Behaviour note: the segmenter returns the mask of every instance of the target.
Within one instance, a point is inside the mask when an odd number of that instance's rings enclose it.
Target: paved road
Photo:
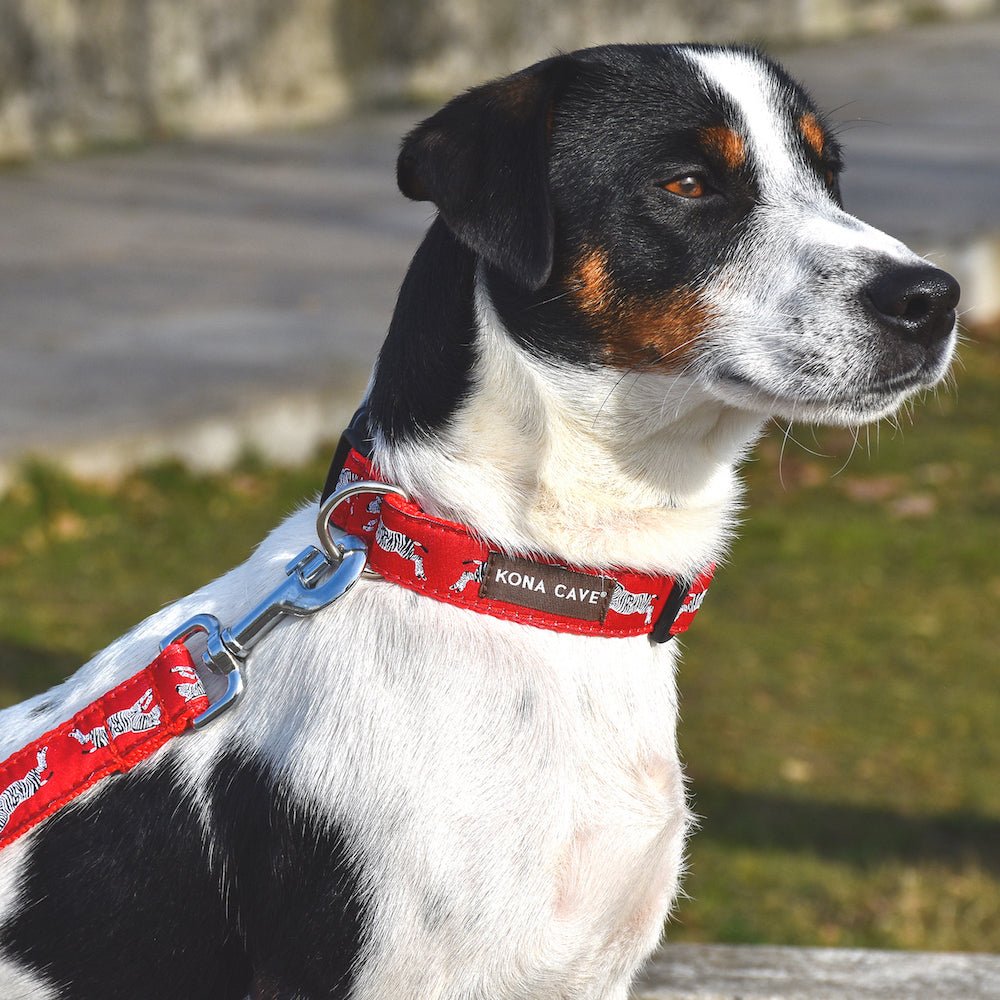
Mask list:
[[[396,113],[300,133],[169,144],[130,153],[105,154],[0,173],[0,475],[28,451],[40,452],[97,472],[167,451],[204,465],[224,463],[249,441],[272,456],[294,458],[335,431],[362,386],[387,323],[404,267],[429,218],[428,206],[408,203],[396,192],[392,174],[397,138],[413,119]],[[1000,266],[976,240],[1000,235],[1000,24],[1000,19],[978,24],[930,26],[886,37],[780,53],[784,60],[843,125],[849,156],[845,193],[853,211],[927,250],[943,250],[985,310]]]
[[[931,25],[895,34],[780,54],[793,73],[804,81],[825,110],[837,109],[832,117],[841,123],[848,164],[843,187],[849,209],[873,224],[930,247],[955,244],[975,236],[1000,233],[1000,19],[947,26]]]
[[[161,146],[137,153],[96,156],[0,175],[0,460],[29,450],[80,456],[80,464],[103,467],[178,434],[167,444],[205,462],[224,461],[233,446],[223,427],[230,420],[241,426],[276,400],[315,399],[322,389],[333,399],[358,392],[392,309],[396,287],[429,216],[427,206],[411,204],[397,194],[392,173],[398,134],[409,122],[389,117],[311,132]],[[184,443],[189,429],[206,421],[217,430]],[[283,442],[264,443],[280,455]]]

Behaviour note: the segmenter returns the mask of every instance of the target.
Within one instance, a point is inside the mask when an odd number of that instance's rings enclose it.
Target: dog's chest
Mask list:
[[[570,949],[581,948],[568,975],[580,975],[582,992],[592,983],[595,996],[609,995],[613,983],[626,980],[659,939],[663,922],[677,888],[683,840],[688,821],[681,771],[675,748],[675,715],[672,678],[636,672],[634,689],[621,692],[618,700],[605,688],[599,692],[612,711],[582,718],[567,786],[571,788],[573,816],[556,849],[551,905],[552,936]],[[641,709],[637,699],[647,699]]]
[[[523,982],[534,982],[532,995],[614,996],[656,941],[675,888],[687,815],[675,743],[676,705],[671,651],[637,640],[603,640],[557,635],[436,606],[433,630],[423,631],[425,605],[379,587],[382,614],[395,603],[405,607],[409,629],[381,629],[378,650],[355,637],[352,664],[343,664],[325,701],[342,707],[323,726],[337,733],[344,760],[321,756],[307,738],[285,751],[290,774],[301,776],[303,794],[349,808],[365,883],[371,886],[372,961],[362,973],[358,998],[382,996],[524,996]],[[353,773],[350,786],[341,783],[342,769]],[[358,745],[369,748],[362,761],[355,752]],[[442,641],[413,640],[428,634]]]

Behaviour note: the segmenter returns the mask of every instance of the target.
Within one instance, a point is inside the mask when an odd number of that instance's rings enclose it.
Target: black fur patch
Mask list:
[[[439,430],[469,391],[475,334],[474,295],[475,254],[460,243],[439,217],[432,225],[412,261],[401,288],[388,334],[378,357],[376,377],[368,402],[369,424],[373,431],[380,430],[393,442]]]
[[[694,295],[703,276],[715,273],[740,236],[759,195],[752,163],[734,171],[705,148],[704,130],[720,126],[740,131],[739,113],[727,97],[702,84],[680,46],[606,46],[573,54],[578,60],[604,68],[604,82],[596,87],[593,71],[567,87],[555,113],[550,159],[550,182],[557,235],[552,280],[530,299],[496,271],[489,271],[489,290],[503,322],[518,341],[533,351],[579,363],[597,363],[619,352],[619,344],[636,335],[631,322],[656,326],[660,310],[668,311],[672,295],[689,288]],[[598,322],[595,308],[588,307],[580,261],[595,251],[607,265],[602,290],[607,321]],[[706,176],[709,195],[698,199],[682,199],[665,192],[662,183],[691,171]],[[668,329],[673,321],[665,314],[663,326]]]
[[[35,833],[16,912],[0,930],[0,952],[44,973],[46,980],[60,987],[60,1000],[243,1000],[252,987],[262,996],[333,1000],[348,997],[362,935],[363,913],[357,881],[347,860],[343,834],[332,819],[299,809],[265,764],[232,755],[222,760],[213,776],[214,854],[209,868],[209,839],[195,809],[175,779],[168,757],[154,770],[111,779],[96,797],[58,812]]]
[[[311,1000],[338,1000],[349,997],[363,933],[364,913],[358,880],[349,862],[345,838],[335,819],[299,808],[265,763],[231,754],[221,761],[213,777],[214,803],[220,840],[225,854],[230,900],[250,954],[260,995]]]
[[[224,910],[218,884],[209,872],[203,826],[165,764],[151,773],[137,772],[109,780],[96,796],[57,812],[34,834],[16,914],[0,929],[0,951],[42,971],[49,981],[62,985],[60,1000],[243,1000],[249,983],[251,969]]]

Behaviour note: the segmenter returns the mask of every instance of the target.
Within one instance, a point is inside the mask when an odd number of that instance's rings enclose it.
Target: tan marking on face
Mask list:
[[[700,130],[700,136],[703,146],[709,151],[718,155],[731,170],[737,170],[746,163],[746,151],[743,138],[734,130],[726,126],[713,126]]]
[[[683,286],[658,295],[643,297],[625,295],[616,288],[610,273],[607,252],[597,247],[584,253],[571,279],[572,294],[580,311],[590,320],[600,337],[605,363],[615,367],[650,369],[676,369],[683,363],[694,340],[706,327],[711,317],[710,309],[693,288]]]
[[[612,287],[608,269],[607,253],[603,249],[596,248],[585,253],[578,266],[573,279],[575,300],[582,312],[593,318],[601,317],[610,308]]]
[[[699,333],[707,326],[710,314],[708,308],[695,290],[687,287],[679,287],[655,298],[634,300],[625,304],[617,330],[612,326],[606,348],[606,356],[611,364],[630,367],[675,369],[681,366]]]
[[[825,144],[825,137],[821,126],[813,113],[807,112],[800,117],[798,124],[801,132],[807,143],[818,157],[822,157]]]

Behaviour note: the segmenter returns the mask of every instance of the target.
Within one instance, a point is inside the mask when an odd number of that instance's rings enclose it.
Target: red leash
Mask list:
[[[209,703],[186,646],[178,644],[167,646],[151,664],[73,716],[0,763],[0,850],[109,774],[127,772],[190,726],[193,719],[207,708]]]

